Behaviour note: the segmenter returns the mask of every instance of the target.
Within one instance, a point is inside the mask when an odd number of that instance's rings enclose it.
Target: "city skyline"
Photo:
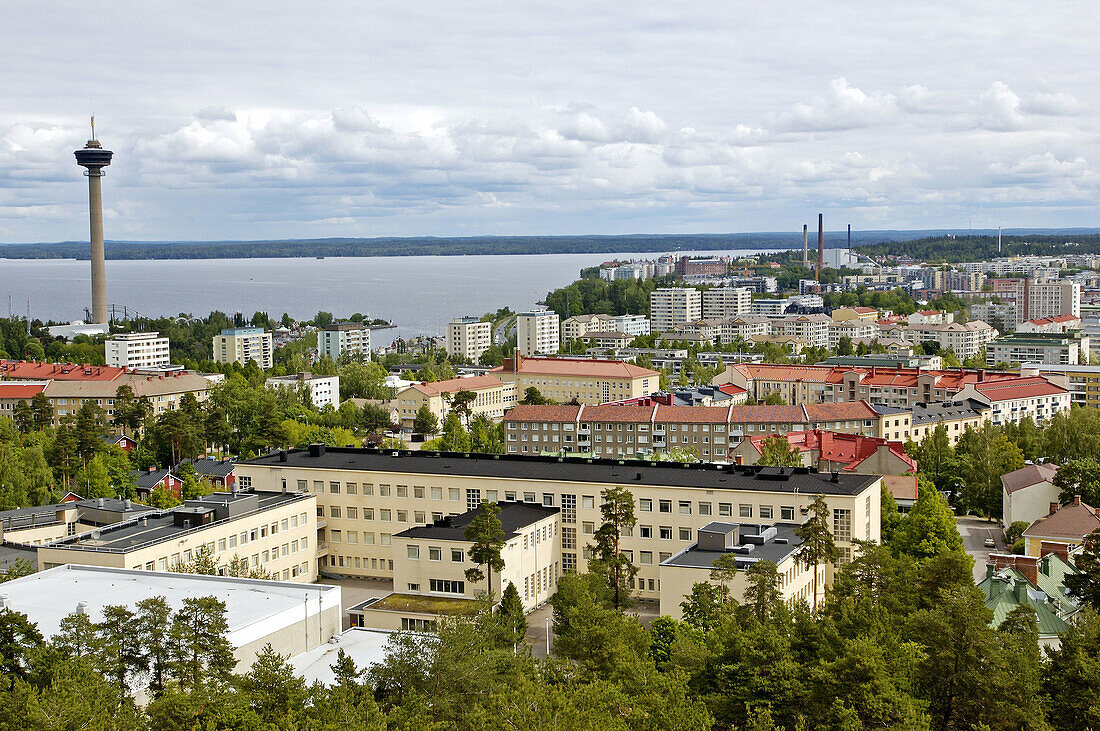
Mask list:
[[[440,235],[670,233],[796,230],[819,210],[858,229],[1094,226],[1099,177],[1094,53],[1079,30],[1100,17],[1096,7],[1048,8],[1033,14],[987,2],[972,6],[884,3],[865,9],[827,2],[808,9],[784,3],[738,16],[723,4],[701,4],[688,11],[611,6],[582,13],[458,4],[430,10],[373,8],[335,3],[261,14],[248,4],[192,9],[131,8],[123,18],[101,7],[70,3],[21,9],[0,32],[11,71],[0,130],[0,242],[79,240],[86,236],[86,195],[69,156],[87,137],[87,115],[97,113],[100,138],[119,155],[105,182],[105,237],[114,240],[197,240]],[[93,23],[103,40],[91,49],[73,42]]]

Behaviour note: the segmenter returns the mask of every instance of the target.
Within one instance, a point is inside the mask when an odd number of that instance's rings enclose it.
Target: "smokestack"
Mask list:
[[[101,179],[104,175],[103,168],[111,164],[113,152],[104,149],[95,137],[93,116],[92,121],[92,138],[88,140],[84,148],[74,152],[78,165],[85,168],[89,183],[90,249],[92,299],[92,320],[96,323],[108,323],[102,210]]]
[[[803,251],[802,264],[805,268],[809,268],[808,251],[808,224],[804,224],[803,231]]]
[[[819,281],[823,270],[824,262],[824,247],[823,224],[823,214],[819,212],[818,229],[818,253],[815,276],[815,281]]]
[[[1001,249],[1002,243],[1002,229],[1000,226],[998,229],[998,239],[997,250],[998,254],[1001,254],[1002,248]]]

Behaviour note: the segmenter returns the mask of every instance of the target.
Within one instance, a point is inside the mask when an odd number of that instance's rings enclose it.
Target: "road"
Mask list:
[[[493,344],[502,344],[507,341],[509,333],[508,331],[515,325],[515,316],[510,316],[503,319],[499,325],[495,328],[493,336]]]
[[[956,518],[957,527],[962,538],[966,552],[974,558],[974,579],[976,583],[984,579],[986,574],[987,555],[994,552],[1005,552],[1001,527],[998,522],[970,516],[961,516]],[[988,548],[984,546],[984,542],[988,538],[992,538],[996,543],[996,548]]]

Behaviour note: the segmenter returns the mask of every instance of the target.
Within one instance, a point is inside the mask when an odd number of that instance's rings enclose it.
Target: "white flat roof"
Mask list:
[[[327,686],[335,684],[335,677],[331,667],[336,661],[340,648],[353,660],[358,668],[363,669],[373,664],[384,662],[386,655],[386,646],[394,632],[374,629],[353,628],[336,635],[327,642],[308,651],[291,658],[289,662],[297,675],[304,677],[307,684],[318,681]]]
[[[101,621],[103,607],[109,605],[126,605],[132,609],[137,602],[153,596],[164,596],[170,606],[177,610],[188,597],[213,596],[226,604],[230,643],[239,647],[271,634],[341,602],[341,589],[337,586],[165,572],[147,571],[67,564],[0,584],[0,597],[6,597],[7,608],[26,614],[46,638],[58,633],[61,619],[77,610],[78,603],[86,602],[88,615],[93,622]]]

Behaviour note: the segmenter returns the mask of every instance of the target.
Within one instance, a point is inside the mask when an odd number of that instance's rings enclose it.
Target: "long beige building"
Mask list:
[[[271,368],[273,363],[273,339],[271,334],[258,327],[227,328],[213,338],[213,360],[217,363],[238,363],[245,366],[249,361],[255,361],[258,366],[263,369]]]
[[[448,355],[460,358],[467,362],[477,363],[483,353],[492,346],[492,337],[493,323],[474,317],[468,316],[452,320],[447,327],[445,345]]]
[[[503,365],[489,371],[489,375],[507,383],[514,383],[521,396],[530,387],[536,387],[544,397],[556,401],[575,401],[586,404],[596,404],[649,395],[659,390],[659,372],[616,360],[572,358],[544,358],[526,357],[517,352],[515,358],[505,358]]]
[[[823,495],[830,511],[833,535],[845,558],[851,558],[857,540],[879,540],[881,476],[820,474],[807,468],[785,469],[706,464],[687,465],[624,460],[494,455],[463,455],[315,447],[239,462],[236,473],[260,489],[278,489],[281,483],[316,496],[320,522],[319,534],[328,546],[325,572],[356,577],[394,578],[394,536],[415,526],[424,525],[477,508],[482,501],[519,501],[560,509],[561,571],[587,568],[586,552],[600,523],[601,490],[615,486],[627,488],[634,497],[637,523],[623,538],[623,547],[639,570],[634,593],[652,601],[660,598],[660,564],[697,542],[697,531],[712,521],[726,518],[766,525],[803,522],[815,495]]]

